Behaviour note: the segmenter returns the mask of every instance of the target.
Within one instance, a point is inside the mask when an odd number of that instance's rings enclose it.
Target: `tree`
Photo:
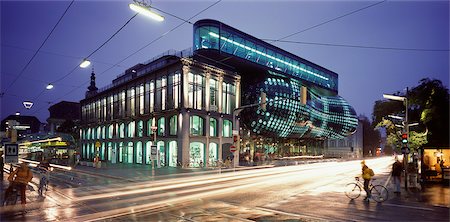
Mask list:
[[[66,133],[72,135],[75,139],[76,140],[80,139],[79,138],[78,128],[75,123],[71,120],[65,120],[57,129],[56,128],[57,132]]]
[[[369,149],[373,155],[376,151],[376,148],[378,148],[380,144],[380,136],[379,131],[375,130],[374,128],[367,117],[363,115],[359,115],[359,119],[362,123],[363,127],[363,154],[365,155],[369,154]]]
[[[423,123],[428,130],[427,140],[428,140],[427,146],[441,146],[449,147],[449,109],[450,103],[448,89],[444,86],[440,80],[425,78],[419,81],[420,84],[412,89],[409,95],[411,103],[417,106],[417,108],[421,110],[420,117],[420,122]]]
[[[395,95],[403,96],[408,98],[408,123],[419,122],[419,126],[410,127],[409,141],[408,143],[411,148],[418,148],[422,146],[449,146],[449,98],[448,89],[442,85],[441,80],[431,80],[427,78],[421,80],[418,86],[414,87],[407,94],[396,93]],[[372,120],[376,127],[385,127],[387,135],[387,143],[394,148],[399,146],[400,142],[401,128],[395,127],[403,122],[393,119],[388,119],[387,116],[393,114],[401,116],[405,116],[405,105],[398,101],[380,100],[375,102]]]

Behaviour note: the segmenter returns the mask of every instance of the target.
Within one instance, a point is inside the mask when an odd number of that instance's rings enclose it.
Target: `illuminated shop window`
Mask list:
[[[190,166],[193,167],[199,167],[205,163],[205,148],[203,143],[197,142],[194,142],[190,143],[190,150],[189,154],[190,158]]]
[[[146,164],[151,164],[151,149],[152,141],[147,141],[145,147],[146,145],[146,155],[145,160]]]
[[[141,164],[142,164],[143,156],[143,151],[142,142],[140,141],[139,140],[136,144],[136,163]]]
[[[170,142],[169,143],[169,150],[168,154],[169,160],[169,166],[173,167],[177,167],[177,159],[178,153],[177,155],[178,150],[177,147],[177,143],[176,141],[172,141]]]
[[[120,142],[119,145],[119,155],[118,153],[119,157],[119,162],[121,163],[123,162],[124,148],[123,142]]]
[[[124,152],[125,156],[124,154],[124,162],[131,163],[133,163],[133,142],[128,142],[128,144],[126,152]]]
[[[217,164],[218,156],[218,145],[215,143],[210,143],[209,146],[209,162],[208,162],[210,166],[215,166],[216,162]]]

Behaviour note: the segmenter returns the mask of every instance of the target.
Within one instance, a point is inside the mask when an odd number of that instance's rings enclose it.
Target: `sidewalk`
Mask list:
[[[395,203],[411,202],[430,205],[433,206],[445,207],[450,208],[450,186],[444,183],[430,182],[426,183],[421,186],[417,188],[413,187],[408,187],[408,190],[405,190],[403,177],[402,179],[401,188],[401,194],[394,194],[394,187],[393,183],[388,183],[389,196],[393,197],[388,199]]]

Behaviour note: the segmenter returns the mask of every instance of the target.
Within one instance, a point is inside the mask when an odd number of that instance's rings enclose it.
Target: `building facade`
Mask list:
[[[181,166],[197,167],[216,164],[218,160],[229,154],[229,150],[232,140],[232,112],[240,103],[240,77],[237,73],[218,68],[182,55],[184,53],[169,52],[144,64],[139,64],[131,68],[114,80],[111,85],[99,90],[91,85],[85,99],[81,101],[82,125],[80,132],[82,160],[92,160],[96,155],[104,162],[152,165],[151,146],[156,144],[159,155],[156,161],[157,165],[174,167]]]
[[[113,81],[111,85],[99,90],[95,85],[95,74],[91,75],[91,84],[84,100],[80,101],[82,110],[81,149],[83,159],[92,159],[98,155],[100,159],[115,163],[151,164],[151,146],[156,145],[159,152],[158,163],[163,166],[186,166],[195,167],[214,164],[216,160],[247,155],[252,159],[256,156],[282,156],[294,153],[319,155],[324,153],[326,146],[326,139],[342,139],[354,133],[358,125],[358,119],[354,110],[338,93],[338,74],[218,21],[208,19],[197,21],[194,25],[193,36],[193,48],[191,53],[170,53],[130,68]],[[229,151],[231,146],[236,146],[239,151],[234,154]],[[232,134],[239,135],[237,140]]]

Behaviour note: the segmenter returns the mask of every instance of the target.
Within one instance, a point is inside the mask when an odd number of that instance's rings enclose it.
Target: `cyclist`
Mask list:
[[[373,171],[372,169],[371,169],[366,165],[364,159],[362,162],[361,160],[362,170],[362,177],[364,180],[364,189],[366,192],[366,198],[363,200],[369,200],[370,197],[371,199],[371,192],[369,188],[370,181],[373,176],[374,176]]]
[[[50,166],[50,164],[47,159],[43,159],[37,166],[41,174],[41,178],[39,184],[39,194],[41,197],[42,193],[42,192],[49,180],[49,173],[51,169]]]
[[[11,183],[5,192],[5,201],[10,195],[14,188],[15,187],[19,188],[21,193],[21,204],[26,204],[26,199],[25,192],[27,188],[29,182],[32,180],[33,176],[32,172],[29,168],[27,163],[23,162],[22,162],[18,168],[12,172],[8,178],[8,181]]]

